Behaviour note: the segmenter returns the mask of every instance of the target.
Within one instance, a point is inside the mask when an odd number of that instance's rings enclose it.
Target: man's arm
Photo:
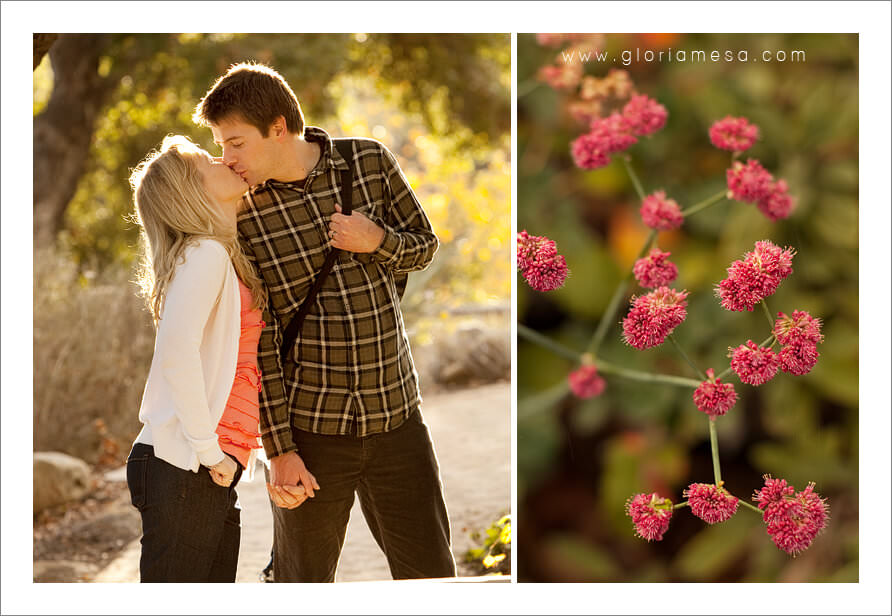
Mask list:
[[[270,484],[268,488],[272,499],[279,507],[292,508],[298,506],[308,497],[314,497],[314,489],[320,489],[318,484],[297,453],[297,447],[293,440],[290,417],[284,383],[284,374],[279,351],[282,342],[283,332],[270,300],[263,315],[266,326],[262,331],[258,347],[258,366],[261,372],[260,413],[260,431],[265,452],[270,461]],[[262,280],[262,275],[250,242],[239,225],[239,240],[244,253]],[[303,492],[297,496],[293,490],[293,486],[303,486]]]
[[[382,167],[384,175],[386,192],[385,199],[389,204],[382,219],[374,221],[384,229],[383,239],[378,247],[369,256],[381,262],[395,272],[408,272],[424,269],[430,264],[438,248],[439,242],[425,213],[401,170],[395,157],[386,147],[381,146]]]
[[[266,324],[261,333],[257,358],[261,376],[260,407],[260,430],[265,453],[269,459],[297,449],[293,441],[284,383],[284,376],[279,356],[279,349],[282,342],[282,330],[269,300],[262,316]],[[243,233],[242,225],[239,225],[239,240],[243,251],[258,275],[263,278],[250,242]]]

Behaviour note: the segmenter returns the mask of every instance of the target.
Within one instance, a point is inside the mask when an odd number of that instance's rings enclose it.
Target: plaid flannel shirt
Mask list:
[[[439,245],[428,219],[391,152],[378,141],[353,139],[353,212],[361,212],[385,230],[383,242],[373,254],[341,253],[321,288],[303,324],[287,362],[283,366],[278,356],[285,326],[298,309],[331,248],[328,232],[335,203],[340,200],[339,174],[347,165],[324,130],[307,126],[304,138],[321,146],[322,157],[304,182],[266,181],[246,194],[247,206],[239,216],[238,228],[241,245],[267,287],[269,300],[257,358],[262,375],[260,406],[262,442],[268,458],[298,449],[292,439],[292,427],[316,433],[364,436],[391,430],[402,424],[421,403],[418,381],[400,308],[394,274],[423,269],[430,263]]]

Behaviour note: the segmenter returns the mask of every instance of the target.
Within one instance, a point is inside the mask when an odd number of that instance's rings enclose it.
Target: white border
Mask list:
[[[33,321],[28,298],[31,287],[31,157],[22,154],[31,144],[29,86],[31,79],[24,56],[33,31],[123,31],[146,32],[190,31],[313,32],[534,32],[539,31],[676,32],[860,32],[861,217],[860,323],[878,344],[860,344],[861,422],[860,584],[812,585],[792,589],[784,585],[592,585],[375,583],[305,588],[252,585],[190,589],[190,600],[179,591],[176,611],[227,613],[277,612],[360,613],[452,613],[460,610],[511,613],[655,613],[666,614],[751,613],[889,613],[890,545],[889,470],[890,398],[889,394],[890,282],[888,247],[890,238],[889,143],[890,5],[876,2],[744,2],[426,3],[189,3],[3,2],[2,7],[2,224],[0,228],[2,267],[2,474],[2,611],[22,613],[158,613],[170,610],[171,588],[162,593],[135,585],[36,585],[31,583],[30,455],[31,395],[31,336],[25,324]],[[516,151],[512,148],[512,170],[516,169]]]

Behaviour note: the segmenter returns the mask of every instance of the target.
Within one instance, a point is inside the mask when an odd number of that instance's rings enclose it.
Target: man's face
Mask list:
[[[264,138],[256,127],[238,118],[223,119],[217,124],[212,124],[211,128],[215,143],[222,148],[222,160],[251,186],[257,185],[274,176],[276,156],[276,142],[270,137]]]

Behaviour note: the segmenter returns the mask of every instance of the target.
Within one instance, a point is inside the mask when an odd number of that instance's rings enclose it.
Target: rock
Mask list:
[[[35,452],[33,459],[33,500],[34,514],[47,508],[83,498],[89,491],[90,466],[82,460],[60,452]]]
[[[478,325],[469,325],[461,328],[448,338],[442,341],[438,350],[437,364],[434,369],[437,382],[450,385],[465,385],[487,383],[510,378],[510,333],[504,330],[489,328]]]

